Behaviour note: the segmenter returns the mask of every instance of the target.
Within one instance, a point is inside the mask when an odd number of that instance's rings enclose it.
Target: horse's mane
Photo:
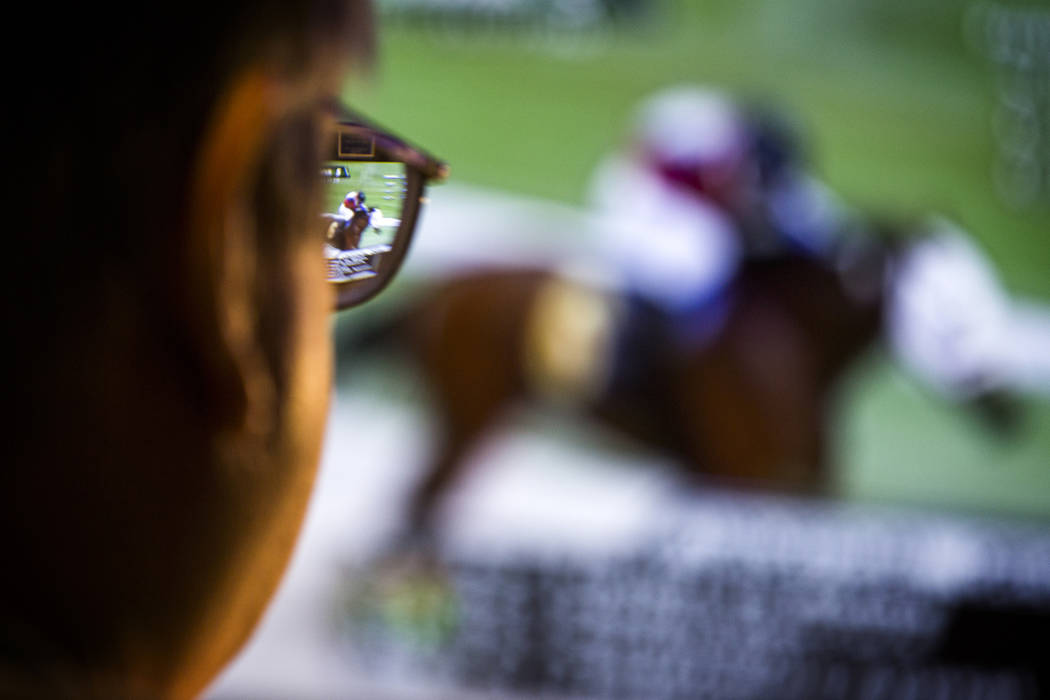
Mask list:
[[[858,260],[853,268],[837,269],[827,261],[802,254],[787,253],[775,256],[749,258],[741,265],[734,286],[734,293],[742,300],[754,299],[774,304],[790,316],[812,341],[810,345],[812,352],[818,353],[826,376],[830,378],[879,336],[882,327],[883,305],[882,273],[889,251],[880,247],[869,260]],[[860,293],[853,288],[873,285],[868,293]],[[859,276],[878,276],[873,282],[862,281]]]

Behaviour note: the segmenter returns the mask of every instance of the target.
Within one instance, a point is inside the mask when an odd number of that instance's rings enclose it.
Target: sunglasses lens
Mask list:
[[[402,222],[408,186],[408,178],[405,163],[368,160],[339,160],[324,163],[321,171],[325,184],[325,207],[321,221],[329,281],[343,286],[364,283],[381,276],[390,268]]]

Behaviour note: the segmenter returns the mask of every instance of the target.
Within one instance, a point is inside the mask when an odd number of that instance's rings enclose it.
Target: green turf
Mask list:
[[[535,34],[454,34],[407,26],[385,26],[374,83],[348,85],[347,98],[356,106],[450,161],[454,180],[582,204],[589,174],[600,158],[621,141],[634,104],[660,86],[682,82],[708,82],[783,105],[805,126],[816,171],[850,202],[871,211],[910,215],[937,211],[958,220],[985,247],[1010,290],[1050,300],[1050,213],[1046,207],[1014,212],[998,201],[990,174],[994,158],[991,122],[996,91],[996,74],[981,52],[963,41],[964,2],[844,0],[835,4],[814,0],[713,0],[665,4],[666,12],[652,23],[584,35],[572,42]],[[1050,408],[1033,403],[1021,438],[1002,444],[957,410],[918,392],[884,361],[874,361],[858,374],[841,412],[842,483],[847,493],[858,498],[906,500],[977,509],[1050,514]]]
[[[1043,517],[1050,516],[1050,403],[1022,400],[1015,434],[996,432],[972,410],[947,404],[895,368],[884,356],[876,354],[856,372],[846,387],[838,422],[839,487],[844,494],[861,499],[929,505],[985,513],[1006,513]]]

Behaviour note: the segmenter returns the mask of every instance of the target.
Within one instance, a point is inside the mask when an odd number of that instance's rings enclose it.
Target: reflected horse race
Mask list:
[[[413,535],[428,532],[436,503],[455,481],[473,444],[519,401],[556,396],[575,405],[581,413],[672,457],[687,474],[813,494],[828,491],[828,416],[835,386],[847,367],[879,336],[883,320],[885,272],[897,246],[892,235],[866,239],[838,267],[808,255],[785,253],[745,260],[728,289],[729,313],[715,336],[696,346],[676,342],[674,323],[655,307],[565,279],[549,269],[489,269],[438,282],[385,322],[340,339],[342,358],[377,347],[402,347],[417,365],[433,399],[439,433],[434,456],[410,502],[408,520]]]
[[[327,213],[322,215],[323,219],[328,222],[325,239],[328,244],[341,250],[352,250],[361,247],[361,238],[370,225],[378,232],[382,223],[389,223],[398,224],[397,220],[389,220],[384,218],[382,211],[377,208],[361,208],[355,210],[351,216]]]

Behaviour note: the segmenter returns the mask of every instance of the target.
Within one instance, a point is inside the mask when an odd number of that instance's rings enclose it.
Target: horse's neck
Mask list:
[[[869,269],[869,262],[857,267],[838,270],[831,262],[802,256],[766,263],[771,287],[765,292],[786,307],[809,341],[813,356],[824,377],[830,382],[852,361],[870,346],[881,332],[883,304],[881,282],[881,268]],[[877,278],[873,281],[868,279],[872,274]]]
[[[880,245],[861,251],[853,260],[837,261],[836,268],[837,284],[839,292],[837,302],[842,310],[837,325],[838,342],[835,355],[831,359],[833,371],[837,372],[864,351],[881,335],[884,321],[886,270],[893,252],[885,246]]]

